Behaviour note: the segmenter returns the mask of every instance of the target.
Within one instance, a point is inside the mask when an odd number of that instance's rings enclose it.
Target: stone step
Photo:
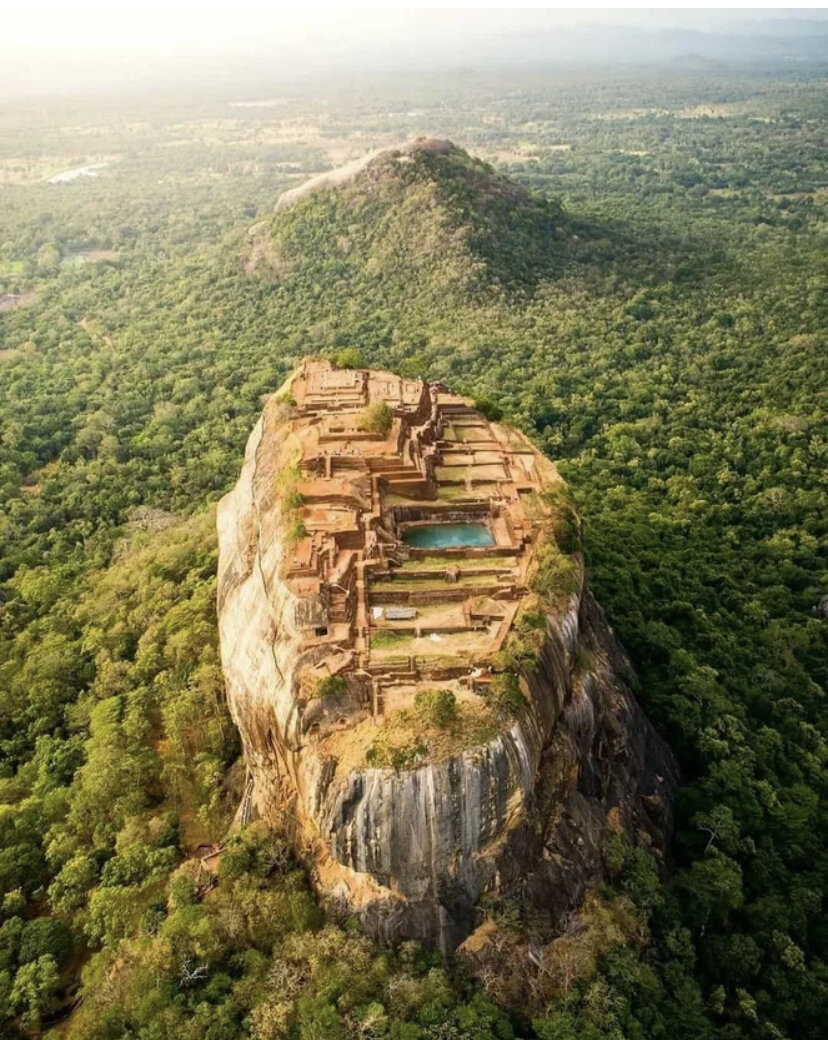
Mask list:
[[[415,466],[407,467],[402,466],[396,468],[385,470],[376,474],[381,480],[392,481],[400,479],[410,480],[423,477],[421,473]]]
[[[386,685],[397,685],[403,682],[417,682],[420,677],[419,672],[390,673],[384,672],[371,673],[374,679],[379,682],[387,681]]]

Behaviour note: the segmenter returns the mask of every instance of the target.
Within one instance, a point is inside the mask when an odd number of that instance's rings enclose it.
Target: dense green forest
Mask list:
[[[473,1040],[817,1039],[828,999],[826,808],[826,307],[828,83],[820,70],[706,68],[621,75],[513,73],[317,84],[276,102],[237,108],[237,97],[92,99],[0,107],[0,833],[0,1034],[86,1040]],[[209,848],[227,833],[244,780],[237,739],[223,700],[214,607],[216,556],[212,504],[233,482],[262,400],[301,356],[349,348],[374,364],[436,379],[494,403],[558,462],[583,516],[590,581],[638,669],[638,696],[682,763],[673,872],[663,881],[644,851],[607,843],[613,885],[591,895],[580,931],[562,942],[557,963],[476,980],[461,959],[446,963],[411,943],[392,950],[368,942],[346,921],[324,921],[302,871],[279,836],[247,827],[214,863]],[[357,184],[308,197],[274,216],[278,192],[363,151],[420,133],[449,138],[492,167],[457,152],[384,171],[369,196]],[[94,164],[94,175],[51,184],[54,173]],[[486,910],[521,928],[519,906]]]

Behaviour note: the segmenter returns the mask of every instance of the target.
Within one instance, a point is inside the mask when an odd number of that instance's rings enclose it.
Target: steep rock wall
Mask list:
[[[283,406],[273,397],[251,435],[239,481],[217,512],[220,552],[218,605],[223,667],[231,712],[241,734],[257,812],[265,819],[288,828],[307,863],[318,892],[331,909],[359,916],[368,932],[389,940],[416,937],[450,951],[480,922],[476,906],[482,894],[519,899],[532,910],[539,927],[554,930],[590,886],[602,878],[601,841],[609,824],[663,851],[670,828],[670,799],[676,776],[670,753],[654,732],[624,680],[630,673],[628,661],[583,582],[564,608],[548,615],[546,636],[535,669],[523,679],[526,704],[512,724],[486,745],[468,749],[441,761],[403,770],[360,768],[340,777],[336,762],[320,756],[311,742],[304,742],[302,719],[309,706],[298,693],[304,651],[293,621],[294,598],[280,575],[287,544],[275,491],[276,475],[291,456],[291,425]]]

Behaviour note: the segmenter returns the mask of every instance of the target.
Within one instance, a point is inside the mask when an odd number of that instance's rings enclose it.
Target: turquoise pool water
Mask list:
[[[433,524],[411,527],[404,530],[402,534],[402,541],[411,547],[436,549],[451,548],[482,547],[494,545],[494,539],[488,527],[482,523],[450,523],[446,524]]]

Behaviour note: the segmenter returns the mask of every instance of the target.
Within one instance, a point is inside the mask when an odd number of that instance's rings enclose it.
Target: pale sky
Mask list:
[[[305,3],[284,9],[267,0],[105,0],[0,0],[0,100],[22,95],[147,85],[162,88],[197,82],[214,86],[239,80],[248,73],[290,81],[297,76],[330,72],[395,71],[459,63],[483,68],[499,62],[605,60],[670,60],[672,55],[611,30],[617,25],[642,29],[689,29],[705,33],[726,33],[733,27],[750,37],[753,25],[827,18],[820,8],[787,10],[744,5],[729,9],[617,8],[581,6],[577,8],[524,7],[508,9],[482,6],[399,8],[387,5],[367,9]],[[597,57],[594,42],[584,45],[583,40],[604,30]],[[587,29],[578,39],[565,35],[575,27]]]
[[[726,10],[713,8],[689,9],[659,7],[640,9],[598,7],[558,8],[551,7],[493,8],[483,6],[398,8],[388,5],[372,8],[347,8],[341,5],[304,3],[285,9],[265,0],[147,0],[140,4],[110,0],[24,0],[3,6],[1,44],[2,51],[54,52],[118,50],[162,53],[171,49],[222,51],[250,46],[300,50],[321,43],[347,43],[378,44],[429,30],[456,35],[551,29],[557,25],[622,24],[687,27],[699,30],[726,28],[729,23],[755,16],[789,18],[823,18],[826,13],[818,9],[760,9],[754,2]]]

